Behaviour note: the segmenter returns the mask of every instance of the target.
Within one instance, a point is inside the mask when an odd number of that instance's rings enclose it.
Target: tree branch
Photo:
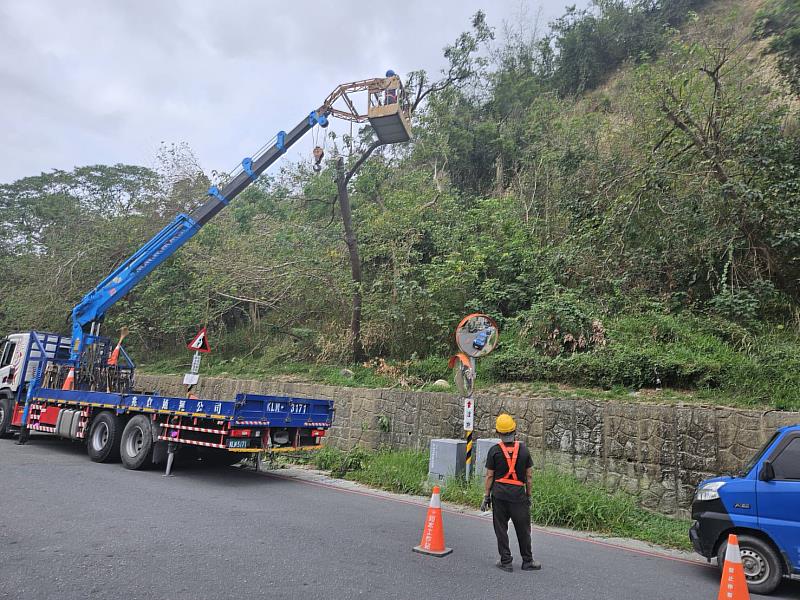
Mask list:
[[[365,150],[353,166],[346,172],[344,179],[344,185],[346,186],[350,180],[363,164],[378,147],[379,147],[385,144],[379,140],[376,140]]]

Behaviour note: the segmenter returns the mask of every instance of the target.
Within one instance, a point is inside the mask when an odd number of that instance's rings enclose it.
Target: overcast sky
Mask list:
[[[161,142],[188,142],[204,169],[229,169],[259,148],[279,130],[292,128],[340,83],[381,75],[390,67],[403,74],[421,67],[435,74],[444,64],[441,49],[469,26],[471,15],[483,7],[490,23],[501,33],[504,23],[534,22],[537,15],[543,25],[562,14],[568,0],[432,0],[376,1],[340,0],[336,2],[229,0],[0,0],[0,126],[5,142],[0,148],[0,183],[54,169],[68,169],[80,165],[119,162],[152,166]],[[290,159],[310,158],[311,141],[307,139],[290,153]]]

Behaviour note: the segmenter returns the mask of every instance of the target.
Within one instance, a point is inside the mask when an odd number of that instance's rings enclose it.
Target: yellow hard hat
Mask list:
[[[512,432],[516,430],[516,424],[513,418],[509,414],[503,413],[497,417],[496,422],[495,428],[498,433],[503,434],[507,434]]]

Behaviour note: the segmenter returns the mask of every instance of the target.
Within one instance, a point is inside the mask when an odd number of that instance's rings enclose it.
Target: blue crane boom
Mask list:
[[[306,133],[316,125],[326,127],[332,110],[330,104],[326,104],[311,113],[288,133],[281,131],[276,135],[276,141],[259,155],[243,159],[240,170],[220,189],[213,185],[208,192],[209,199],[190,214],[180,214],[131,256],[123,262],[110,274],[84,297],[72,310],[72,331],[71,360],[78,360],[84,348],[84,337],[90,333],[86,328],[101,321],[107,310],[123,297],[140,281],[179,249],[232,200],[238,195]]]

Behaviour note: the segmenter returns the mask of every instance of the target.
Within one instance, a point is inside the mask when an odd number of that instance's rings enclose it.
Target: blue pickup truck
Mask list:
[[[778,429],[769,440],[737,475],[714,478],[701,482],[697,489],[692,506],[693,525],[690,530],[690,538],[696,551],[709,560],[716,558],[720,566],[724,561],[728,535],[734,533],[738,535],[744,570],[750,591],[754,593],[768,594],[775,590],[784,578],[800,580],[800,424]]]

